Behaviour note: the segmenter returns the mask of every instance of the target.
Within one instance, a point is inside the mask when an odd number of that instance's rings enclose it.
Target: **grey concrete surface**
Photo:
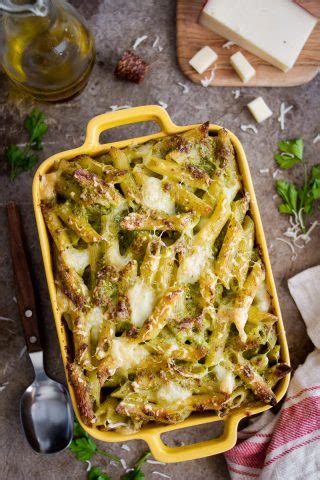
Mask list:
[[[291,88],[243,88],[239,99],[235,101],[231,88],[206,88],[190,83],[178,69],[175,47],[175,1],[168,0],[95,0],[90,2],[72,1],[85,16],[96,37],[97,61],[87,87],[79,96],[66,103],[40,106],[50,120],[50,128],[46,137],[42,160],[54,153],[82,143],[87,122],[92,116],[108,111],[111,105],[129,104],[134,106],[164,102],[168,104],[168,112],[176,123],[182,125],[209,120],[229,128],[239,136],[246,150],[265,230],[288,338],[292,362],[296,368],[313,348],[307,336],[303,322],[288,291],[287,279],[295,273],[320,262],[320,248],[319,229],[315,230],[308,247],[298,252],[298,258],[293,262],[288,246],[276,240],[287,228],[289,219],[277,212],[272,173],[276,168],[273,158],[278,140],[282,138],[303,137],[306,145],[305,156],[311,164],[319,161],[320,143],[313,145],[312,140],[320,130],[319,112],[320,102],[320,77],[303,86]],[[18,413],[19,398],[24,389],[32,380],[32,371],[29,361],[23,351],[24,342],[18,316],[9,251],[5,205],[10,199],[18,202],[21,208],[35,280],[42,321],[47,371],[54,378],[64,381],[64,375],[46,286],[33,214],[31,194],[32,172],[22,174],[13,182],[8,179],[2,147],[10,143],[23,143],[27,138],[21,125],[24,117],[36,103],[15,93],[4,75],[0,75],[0,122],[1,145],[0,176],[0,315],[12,320],[0,320],[0,385],[5,386],[0,393],[0,480],[69,480],[86,478],[86,465],[76,461],[70,451],[48,457],[39,456],[32,452],[22,434]],[[207,479],[221,480],[229,478],[224,457],[219,456],[163,466],[145,465],[146,478],[162,478],[151,472],[157,470],[171,476],[173,480],[188,479],[198,480]],[[119,55],[144,33],[149,37],[137,51],[151,63],[151,71],[142,85],[135,85],[114,79],[112,72]],[[241,132],[240,124],[254,123],[245,106],[250,100],[261,94],[274,112],[273,117],[258,127],[258,134]],[[190,443],[216,435],[218,429],[208,426],[175,432],[165,439],[170,443]],[[104,139],[112,140],[130,137],[142,132],[153,131],[154,126],[143,125],[123,127],[104,135]],[[114,453],[120,453],[129,466],[147,446],[141,441],[130,442],[130,453],[120,449],[118,444],[105,445]],[[287,117],[285,132],[281,132],[277,118],[281,101],[294,107]],[[97,461],[114,479],[118,479],[123,471],[102,458]],[[299,180],[303,172],[298,167],[284,176]],[[151,46],[157,35],[163,50],[159,52]],[[187,83],[190,93],[183,94],[177,82]],[[269,168],[271,173],[260,173],[264,168]],[[319,209],[316,214],[319,220]]]

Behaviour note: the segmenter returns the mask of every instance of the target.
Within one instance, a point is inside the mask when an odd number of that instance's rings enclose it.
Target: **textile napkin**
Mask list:
[[[238,441],[236,446],[225,454],[232,480],[250,480],[254,479],[265,480],[320,480],[320,474],[320,265],[306,270],[289,279],[288,284],[289,289],[306,325],[308,334],[315,347],[314,351],[307,357],[304,364],[297,369],[290,383],[286,398],[279,413],[275,415],[269,410],[247,427],[238,433]]]

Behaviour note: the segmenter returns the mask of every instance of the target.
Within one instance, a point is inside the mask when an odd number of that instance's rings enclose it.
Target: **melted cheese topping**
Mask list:
[[[107,262],[111,265],[115,267],[120,268],[124,267],[128,262],[130,259],[129,257],[125,257],[120,254],[119,245],[118,241],[116,240],[109,245],[108,245],[106,254],[107,260]]]
[[[220,391],[224,393],[231,394],[234,389],[235,385],[235,381],[234,376],[231,371],[227,369],[223,366],[221,365],[217,365],[214,370],[215,374],[216,374],[219,385]]]
[[[141,327],[145,321],[151,314],[153,310],[155,303],[155,295],[153,289],[145,284],[141,278],[128,290],[128,296],[131,309],[131,322],[136,326]]]
[[[89,253],[88,249],[79,250],[72,247],[69,248],[63,252],[63,257],[68,266],[72,267],[78,274],[82,275],[84,270],[89,264]]]
[[[175,214],[175,203],[171,199],[169,194],[163,190],[161,180],[154,177],[146,177],[142,186],[141,191],[143,199],[143,203],[149,208],[162,211],[168,214]]]
[[[198,281],[202,270],[203,269],[208,258],[208,252],[204,245],[202,248],[198,249],[188,256],[184,258],[178,269],[177,276],[177,282],[181,284],[194,283]]]
[[[122,368],[126,371],[139,365],[149,354],[149,353],[146,347],[142,345],[136,344],[122,337],[118,337],[113,340],[111,347],[110,352],[117,365],[117,368]]]
[[[55,172],[50,173],[41,176],[40,185],[40,196],[42,200],[49,200],[55,198],[56,195],[55,186],[56,183],[61,174],[58,170]]]
[[[270,310],[270,306],[271,302],[269,293],[267,291],[266,285],[264,281],[263,283],[257,292],[253,302],[255,306],[264,312],[268,312]]]
[[[156,394],[157,399],[158,403],[163,403],[168,404],[174,403],[181,402],[191,396],[190,391],[182,387],[178,384],[172,381],[170,381],[159,389]]]

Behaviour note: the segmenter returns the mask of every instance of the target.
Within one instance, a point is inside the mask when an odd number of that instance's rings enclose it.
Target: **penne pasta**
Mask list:
[[[290,371],[290,367],[282,362],[275,316],[265,280],[264,265],[256,244],[254,223],[251,217],[249,197],[243,188],[230,135],[226,129],[220,129],[215,136],[210,136],[206,123],[179,135],[163,136],[139,145],[130,145],[123,149],[112,147],[98,158],[85,155],[55,163],[53,170],[41,179],[42,213],[52,240],[54,272],[57,292],[57,306],[72,339],[67,368],[82,419],[87,425],[128,434],[136,432],[148,422],[172,424],[182,421],[194,412],[212,411],[221,416],[236,408],[244,408],[264,404],[275,405],[276,398],[273,390],[279,380]]]

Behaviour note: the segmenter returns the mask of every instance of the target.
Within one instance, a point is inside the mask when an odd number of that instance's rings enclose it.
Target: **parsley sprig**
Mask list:
[[[121,480],[142,480],[146,479],[144,474],[141,470],[142,465],[144,464],[149,456],[151,456],[151,453],[152,452],[148,451],[144,453],[136,463],[134,466],[134,469],[128,472],[121,477]]]
[[[88,473],[88,480],[113,480],[109,476],[101,471],[99,467],[92,467]]]
[[[39,161],[38,155],[32,153],[32,150],[40,151],[43,147],[42,142],[43,137],[48,129],[44,114],[39,109],[34,109],[27,117],[24,124],[29,136],[29,141],[24,148],[19,147],[16,145],[9,145],[5,151],[5,156],[11,168],[10,177],[13,181],[20,173],[31,169]]]
[[[99,449],[94,441],[83,429],[76,419],[74,420],[73,439],[69,447],[69,448],[75,455],[77,459],[84,462],[90,460],[97,453],[106,456],[119,463],[121,463],[120,458],[103,450]],[[133,469],[121,476],[121,480],[145,480],[145,476],[141,469],[142,466],[151,454],[151,451],[146,451],[135,464]],[[88,472],[87,476],[88,480],[113,480],[107,474],[101,471],[100,467],[92,466]]]
[[[73,439],[69,447],[70,449],[75,455],[77,459],[84,462],[91,460],[94,454],[99,454],[107,457],[121,464],[119,457],[103,450],[99,449],[96,444],[94,440],[85,432],[76,420],[74,423],[74,428]]]
[[[278,207],[280,212],[286,214],[293,215],[303,234],[307,231],[306,216],[313,214],[314,204],[320,197],[320,164],[314,165],[309,173],[307,163],[304,158],[304,143],[302,139],[293,139],[279,142],[278,147],[282,153],[274,156],[280,168],[285,169],[289,169],[298,164],[303,165],[304,178],[302,187],[296,184],[285,180],[277,180],[275,185],[277,192],[284,201]]]

